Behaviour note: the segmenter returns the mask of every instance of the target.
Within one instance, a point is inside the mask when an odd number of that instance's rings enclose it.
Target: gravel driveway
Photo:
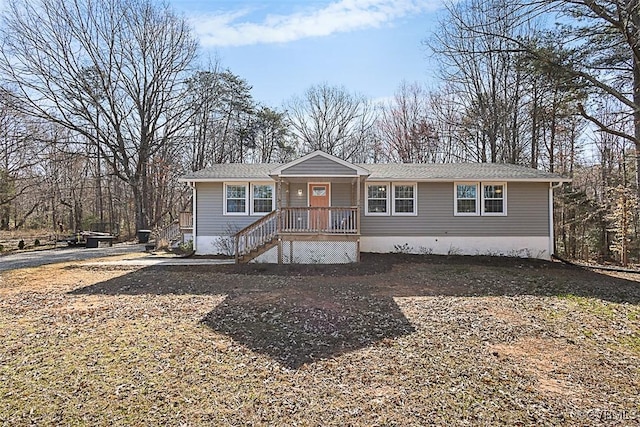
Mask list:
[[[140,252],[143,253],[146,248],[141,244],[123,243],[121,244],[116,244],[111,247],[90,248],[78,247],[64,247],[48,250],[21,252],[7,255],[0,257],[0,272],[15,269],[33,267],[61,262],[75,261]]]

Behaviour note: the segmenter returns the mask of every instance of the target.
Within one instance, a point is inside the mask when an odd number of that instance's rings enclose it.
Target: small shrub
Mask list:
[[[34,244],[35,248],[36,247],[40,246],[41,243],[39,239],[35,239]]]
[[[0,245],[0,252],[3,252],[4,251],[4,247],[1,243]]]
[[[324,260],[325,257],[322,255],[317,254],[314,252],[312,250],[309,256],[309,264],[322,264]]]
[[[183,252],[185,253],[189,253],[193,252],[193,240],[189,240],[189,241],[182,243],[179,245],[179,249]]]
[[[219,253],[225,255],[229,256],[233,256],[236,252],[235,241],[235,236],[240,229],[240,228],[235,225],[231,224],[227,224],[225,235],[218,237],[213,244],[217,249]]]
[[[421,246],[419,246],[418,251],[419,254],[424,255],[432,255],[433,253],[433,249],[429,247]]]
[[[487,256],[496,257],[504,255],[501,252],[494,250],[489,249],[482,253],[479,253],[479,251],[475,251],[477,252],[476,255],[480,255]]]
[[[20,249],[21,250],[25,248],[25,244],[24,240],[20,240],[18,244],[18,249]]]
[[[396,244],[395,246],[394,244],[394,249],[393,253],[400,254],[410,254],[414,252],[414,248],[407,243],[405,243],[401,245]]]
[[[446,255],[453,256],[461,255],[462,251],[458,248],[452,245],[450,245],[450,247]]]

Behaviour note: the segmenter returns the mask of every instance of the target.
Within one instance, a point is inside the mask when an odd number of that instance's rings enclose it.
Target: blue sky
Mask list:
[[[373,100],[391,97],[402,80],[433,84],[436,67],[422,43],[435,27],[437,15],[441,8],[441,0],[314,0],[306,1],[284,0],[261,1],[247,0],[170,0],[171,5],[190,20],[202,46],[203,57],[219,58],[223,66],[245,79],[253,88],[252,93],[256,101],[276,108],[294,95],[301,95],[309,86],[325,82],[331,85],[343,85],[350,91],[360,93]]]

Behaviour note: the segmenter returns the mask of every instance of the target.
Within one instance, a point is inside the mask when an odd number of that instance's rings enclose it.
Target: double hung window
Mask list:
[[[388,202],[388,190],[389,186],[385,182],[380,184],[367,184],[367,190],[366,213],[369,215],[389,215]]]
[[[464,183],[454,183],[455,200],[454,201],[454,215],[459,216],[476,216],[480,215],[493,216],[502,216],[506,215],[506,183],[494,183],[464,182]]]
[[[370,216],[381,215],[417,215],[417,183],[368,183],[366,186],[366,196],[365,213]]]
[[[483,214],[490,215],[494,214],[497,215],[502,215],[506,214],[504,201],[505,201],[505,184],[487,184],[483,186]]]
[[[393,215],[416,215],[416,184],[393,184]]]
[[[253,184],[252,189],[252,213],[257,215],[266,214],[273,210],[273,185],[269,184]]]
[[[478,183],[457,183],[455,186],[455,215],[478,215]]]
[[[225,183],[224,188],[224,215],[264,215],[270,212],[274,209],[274,199],[275,191],[274,184],[266,183]]]
[[[248,191],[247,184],[225,184],[225,214],[232,215],[243,215],[248,213]]]

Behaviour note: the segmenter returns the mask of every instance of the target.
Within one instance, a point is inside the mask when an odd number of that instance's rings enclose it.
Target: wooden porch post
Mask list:
[[[277,208],[276,229],[276,238],[278,239],[277,250],[278,251],[277,256],[278,260],[278,264],[282,264],[282,249],[281,228],[282,218],[281,214],[282,210],[281,211],[282,205],[282,190],[283,192],[282,178],[278,176],[278,188],[277,203],[276,210]]]
[[[277,189],[276,210],[280,210],[282,206],[282,193],[283,189],[282,184],[282,179],[283,178],[279,177],[277,183]]]
[[[356,210],[356,233],[360,235],[360,215],[361,193],[361,186],[360,175],[358,175],[357,180],[357,188],[356,192],[357,196],[356,205],[357,209]],[[359,254],[359,249],[358,252]]]
[[[360,262],[361,258],[360,253],[360,216],[361,208],[360,210],[361,198],[361,186],[360,175],[358,175],[357,180],[357,190],[356,192],[357,196],[356,207],[357,205],[356,214],[356,232],[357,236],[356,247],[356,256],[357,254],[356,262]]]
[[[238,234],[236,234],[235,237],[235,263],[238,264],[239,262],[239,246],[240,238]]]

